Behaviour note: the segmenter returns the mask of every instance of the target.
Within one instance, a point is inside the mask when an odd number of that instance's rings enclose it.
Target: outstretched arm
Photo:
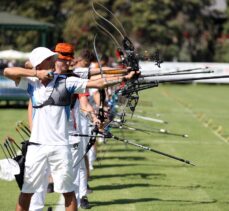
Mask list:
[[[128,70],[126,69],[116,68],[106,67],[102,67],[102,70],[104,74],[126,74]],[[95,75],[99,75],[101,74],[100,72],[100,68],[91,68],[90,70],[90,74],[91,76]]]
[[[31,69],[27,69],[19,67],[13,67],[9,68],[5,68],[4,71],[4,76],[5,76],[15,81],[15,82],[17,85],[20,81],[21,77],[33,77],[37,76],[37,70]]]
[[[40,79],[41,80],[45,80],[50,79],[50,74],[49,74],[51,70],[39,70],[29,69],[18,67],[13,67],[9,68],[5,68],[4,71],[4,76],[5,76],[15,81],[16,85],[17,84],[19,83],[21,78],[24,77],[36,77]]]
[[[106,77],[95,80],[89,80],[86,87],[89,88],[97,88],[99,89],[115,85],[127,80],[129,80],[134,76],[135,72],[133,71],[128,74],[129,75],[122,76]]]

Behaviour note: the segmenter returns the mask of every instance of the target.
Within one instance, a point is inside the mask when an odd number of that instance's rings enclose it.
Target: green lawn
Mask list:
[[[168,121],[168,124],[160,124],[133,117],[129,125],[145,129],[155,128],[166,128],[172,132],[187,133],[190,137],[186,139],[181,137],[157,134],[148,135],[140,132],[113,130],[118,136],[133,140],[137,143],[192,161],[196,166],[189,166],[180,162],[148,151],[144,152],[138,148],[108,139],[107,144],[99,144],[98,149],[98,161],[96,161],[90,184],[94,192],[88,196],[93,210],[104,211],[137,210],[175,210],[201,210],[229,210],[229,180],[228,146],[229,138],[229,101],[226,95],[228,86],[224,85],[164,85],[141,93],[139,105],[136,110],[136,114],[153,118],[159,118]],[[0,136],[2,141],[6,135],[11,134],[19,140],[20,138],[15,132],[15,122],[19,120],[26,120],[26,110],[11,110],[1,109]],[[18,190],[15,182],[8,182],[0,181],[0,204],[1,210],[14,210],[15,203],[18,195]],[[59,196],[55,194],[48,194],[47,205],[54,206]],[[4,154],[0,153],[1,159]]]

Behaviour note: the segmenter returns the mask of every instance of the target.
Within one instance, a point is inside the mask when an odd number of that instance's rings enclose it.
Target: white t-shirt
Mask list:
[[[91,68],[80,67],[76,67],[73,71],[73,73],[77,74],[77,76],[78,74],[80,78],[87,79],[89,76],[89,69]],[[88,98],[92,98],[90,100],[90,103],[94,103],[93,97],[94,93],[98,91],[99,90],[95,88],[92,88],[88,89],[88,90],[90,94],[90,97]]]
[[[41,108],[33,108],[33,126],[30,141],[33,142],[45,145],[69,145],[68,136],[68,121],[70,114],[70,106],[56,106],[48,105]],[[17,87],[27,90],[32,100],[33,105],[40,105],[44,103],[49,97],[53,90],[53,86],[55,85],[55,80],[57,79],[57,75],[54,75],[54,79],[46,86],[41,83],[38,78],[32,77],[21,78],[20,82]],[[66,80],[66,86],[67,90],[71,93],[84,93],[85,91],[88,80],[75,77],[68,77]]]
[[[74,73],[78,75],[79,75],[79,77],[84,79],[88,79],[89,75],[89,68],[82,67],[78,67],[74,69],[73,72]]]

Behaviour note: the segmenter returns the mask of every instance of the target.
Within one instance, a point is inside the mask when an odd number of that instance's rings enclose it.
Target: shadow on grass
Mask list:
[[[187,189],[191,190],[200,189],[205,189],[210,188],[212,187],[207,187],[199,185],[184,186],[172,185],[166,185],[148,184],[137,183],[135,184],[121,184],[123,185],[118,184],[106,185],[102,185],[94,187],[91,188],[94,190],[116,190],[137,187],[153,187],[162,188],[166,188]]]
[[[123,160],[146,160],[146,158],[145,157],[133,156],[118,156],[114,157],[110,156],[109,157],[107,156],[105,157],[99,157],[96,159],[101,160],[110,160],[114,159]]]
[[[92,207],[101,206],[116,205],[128,204],[135,203],[147,202],[151,202],[160,200],[161,199],[153,198],[142,198],[140,199],[119,199],[111,201],[102,202],[102,201],[93,202],[93,201],[90,202],[91,206]]]
[[[162,177],[165,178],[166,176],[166,174],[155,173],[151,174],[141,173],[131,173],[127,174],[128,173],[124,174],[120,174],[108,175],[109,174],[105,175],[106,174],[93,176],[92,177],[93,180],[98,179],[113,178],[122,177],[120,178],[129,177],[139,177],[143,179],[148,179],[153,177],[156,178],[160,177],[161,179]]]
[[[155,187],[166,188],[170,188],[185,189],[193,190],[198,189],[211,189],[212,187],[203,186],[199,185],[182,186],[176,185],[163,185],[151,184],[151,186]]]
[[[125,148],[125,145],[124,148],[120,149],[122,148],[118,149],[109,149],[109,154],[110,153],[111,153],[115,152],[113,153],[118,152],[123,152],[132,151],[136,151],[136,149],[132,148],[127,147],[129,148]],[[104,150],[100,150],[100,152],[106,152],[104,153],[108,152],[106,149],[102,149]],[[120,148],[120,145],[119,146]]]
[[[107,206],[112,205],[118,205],[133,204],[137,203],[158,202],[166,202],[179,203],[179,205],[187,205],[206,204],[210,204],[217,203],[217,200],[215,199],[207,201],[202,200],[198,201],[188,200],[169,199],[151,198],[142,198],[140,199],[120,199],[109,201],[104,202],[100,201],[90,201],[90,208],[97,207]],[[54,207],[58,204],[52,203],[48,203],[44,205],[47,207]],[[225,203],[229,203],[229,202],[223,202]],[[63,205],[64,207],[64,204]]]
[[[106,190],[115,190],[126,189],[130,188],[143,187],[149,187],[152,185],[139,183],[137,184],[127,184],[119,185],[121,184],[106,185],[102,185],[95,187],[92,188],[94,192],[95,189],[95,191]]]
[[[95,165],[94,167],[97,169],[109,168],[122,167],[126,167],[137,166],[146,167],[153,168],[151,167],[156,166],[170,168],[188,168],[186,167],[192,168],[192,166],[185,164],[179,163],[181,164],[170,164],[172,165],[166,164],[158,164],[158,165],[154,163],[146,164],[148,163],[140,164],[142,163],[136,164],[138,163],[129,164],[131,163],[121,164],[104,164],[100,161],[99,161],[100,163]]]
[[[198,204],[207,204],[216,203],[217,201],[218,200],[201,201],[183,200],[169,200],[157,198],[143,198],[139,199],[119,199],[111,201],[101,202],[102,201],[96,202],[90,202],[91,206],[91,207],[102,206],[115,205],[132,204],[136,203],[151,202],[158,202],[156,201],[163,202],[168,202],[181,203]]]
[[[144,166],[149,166],[154,167],[152,166],[161,167],[165,168],[163,167],[170,168],[194,168],[193,166],[180,162],[174,161],[174,163],[168,164],[163,163],[161,162],[148,164],[144,164]]]
[[[95,167],[96,169],[109,168],[120,167],[124,167],[137,166],[141,164],[131,164],[127,163],[129,164],[108,164],[96,165]]]

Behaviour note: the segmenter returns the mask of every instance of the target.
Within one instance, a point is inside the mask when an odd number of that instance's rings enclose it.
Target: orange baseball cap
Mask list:
[[[72,44],[66,43],[58,43],[55,48],[54,52],[57,52],[58,54],[58,59],[69,60],[75,59],[74,58],[74,46]]]

